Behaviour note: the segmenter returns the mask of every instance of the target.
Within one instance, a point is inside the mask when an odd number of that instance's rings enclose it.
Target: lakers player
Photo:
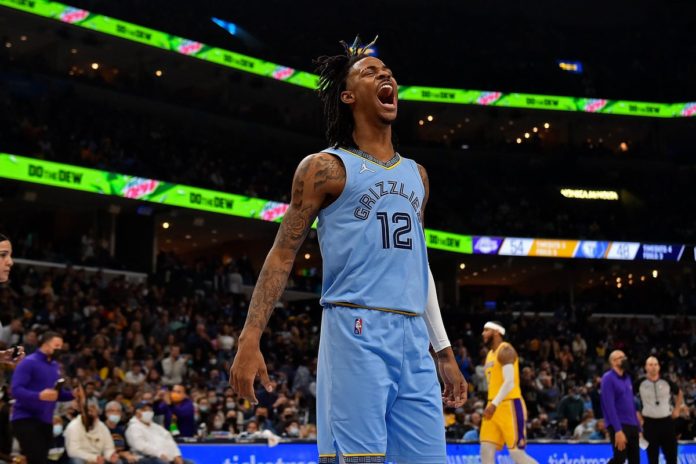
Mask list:
[[[526,444],[526,408],[521,393],[519,375],[519,360],[515,350],[509,343],[502,341],[506,331],[500,322],[487,322],[484,326],[482,335],[484,343],[489,350],[486,358],[485,371],[488,383],[488,403],[484,411],[480,434],[480,451],[482,464],[494,464],[496,452],[507,446],[510,455],[516,464],[536,464],[537,462],[524,451]]]
[[[356,39],[352,47],[344,44],[345,54],[318,59],[319,91],[327,121],[327,136],[330,147],[301,161],[295,175],[291,202],[257,282],[231,371],[231,385],[249,401],[256,401],[253,386],[257,374],[264,385],[270,384],[259,342],[277,300],[281,296],[298,250],[316,217],[323,264],[322,303],[323,308],[317,382],[317,412],[319,463],[382,463],[387,460],[401,464],[441,464],[447,461],[441,391],[435,365],[429,353],[429,341],[437,355],[437,366],[445,384],[444,397],[448,406],[460,407],[466,399],[466,384],[457,365],[443,325],[429,267],[422,223],[429,187],[425,169],[395,151],[392,141],[392,124],[397,116],[398,88],[391,70],[379,59],[369,56]]]

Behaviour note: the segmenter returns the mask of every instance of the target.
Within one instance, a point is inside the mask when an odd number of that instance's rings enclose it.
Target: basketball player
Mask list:
[[[502,341],[506,331],[500,322],[487,322],[484,326],[482,335],[484,343],[488,349],[485,367],[485,371],[488,383],[488,403],[484,411],[480,434],[480,451],[482,464],[494,464],[496,452],[507,446],[510,455],[516,464],[537,464],[537,462],[524,451],[526,446],[526,407],[521,394],[519,375],[519,360],[515,350],[509,343]]]
[[[390,69],[380,60],[367,55],[357,38],[352,47],[344,43],[345,54],[318,58],[319,92],[327,122],[327,137],[331,147],[305,158],[298,166],[293,182],[292,199],[256,285],[231,371],[231,384],[243,397],[255,402],[253,384],[256,374],[267,387],[270,381],[258,343],[275,304],[283,292],[297,252],[313,222],[318,217],[318,236],[323,259],[322,322],[317,385],[318,445],[321,463],[383,463],[386,459],[402,464],[440,464],[447,462],[441,393],[434,363],[428,351],[429,341],[437,355],[438,369],[445,384],[444,400],[448,406],[459,407],[466,401],[466,383],[456,363],[442,321],[429,268],[422,224],[429,186],[425,169],[396,152],[392,143],[392,125],[397,115],[397,85]]]
[[[0,234],[0,286],[8,282],[11,269],[14,264],[12,257],[12,246],[9,238],[4,235]],[[10,364],[14,364],[24,358],[25,355],[23,347],[19,346],[16,349],[0,350],[0,363]]]

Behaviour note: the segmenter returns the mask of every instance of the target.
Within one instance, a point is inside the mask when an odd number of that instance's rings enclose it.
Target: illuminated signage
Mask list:
[[[560,190],[561,195],[567,198],[573,199],[594,200],[600,200],[619,201],[619,195],[617,191],[597,190],[593,190],[575,189],[565,188]]]
[[[48,0],[0,0],[0,5],[32,14],[61,21],[75,26],[118,37],[145,45],[189,56],[241,71],[278,80],[305,88],[316,89],[319,77],[313,74],[184,38],[128,22]],[[412,86],[400,86],[399,99],[404,100],[532,109],[612,114],[660,118],[689,117],[696,115],[696,102],[678,103],[657,103],[534,94],[510,93],[491,91]],[[232,33],[238,33],[238,28],[233,24],[214,18],[214,22]],[[563,67],[577,72],[582,70],[582,63],[564,62]],[[376,49],[371,51],[376,54]]]

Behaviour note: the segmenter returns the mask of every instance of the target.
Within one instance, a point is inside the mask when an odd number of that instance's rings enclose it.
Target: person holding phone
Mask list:
[[[73,392],[63,389],[65,380],[60,378],[60,367],[57,359],[63,344],[63,338],[59,333],[48,331],[40,337],[40,348],[17,365],[12,379],[11,392],[16,401],[12,410],[11,423],[13,434],[19,443],[22,454],[27,457],[27,464],[47,464],[48,453],[53,441],[53,414],[57,401],[70,401],[83,395],[78,388]]]
[[[1,287],[9,282],[10,271],[14,264],[12,257],[12,246],[9,238],[2,234],[0,234],[0,287]],[[13,365],[20,361],[25,357],[24,348],[20,346],[13,346],[15,347],[5,350],[0,350],[0,363],[9,364]]]

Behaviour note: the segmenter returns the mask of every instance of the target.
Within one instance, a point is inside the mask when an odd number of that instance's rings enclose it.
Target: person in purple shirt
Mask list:
[[[197,429],[196,427],[194,406],[192,401],[188,396],[184,385],[177,384],[172,387],[172,391],[161,390],[157,395],[155,404],[153,408],[155,415],[164,415],[164,427],[169,430],[172,420],[172,416],[176,416],[176,422],[180,437],[193,437],[196,433]]]
[[[628,368],[628,359],[622,351],[617,350],[610,353],[609,360],[611,369],[604,374],[601,381],[601,405],[605,421],[609,431],[613,452],[613,457],[607,464],[622,464],[628,459],[628,464],[640,464],[640,458],[639,442],[640,436],[640,428],[635,405],[632,381],[627,372]]]
[[[43,334],[40,340],[40,348],[18,364],[12,378],[11,390],[15,403],[12,410],[11,421],[13,433],[19,442],[22,454],[26,456],[28,464],[46,464],[49,450],[53,441],[53,413],[57,401],[72,401],[75,397],[70,391],[64,390],[58,391],[55,387],[60,375],[60,368],[56,358],[63,345],[63,340],[60,334],[50,331]],[[80,395],[76,390],[75,395]]]

